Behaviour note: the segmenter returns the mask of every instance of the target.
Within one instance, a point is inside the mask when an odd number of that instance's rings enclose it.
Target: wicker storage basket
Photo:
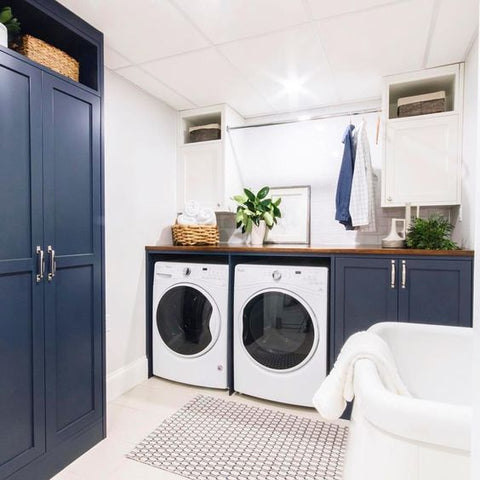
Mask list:
[[[429,94],[418,95],[409,97],[406,97],[398,99],[398,117],[404,117],[446,112],[446,96],[445,91],[440,91]]]
[[[205,245],[217,245],[219,242],[219,231],[217,226],[207,225],[182,225],[176,224],[172,226],[172,236],[174,245],[184,246]]]
[[[30,59],[39,63],[57,72],[78,82],[79,80],[79,62],[74,59],[61,50],[52,46],[45,42],[30,35],[24,35],[22,37],[18,52]]]
[[[191,127],[189,129],[189,141],[190,143],[205,141],[216,140],[221,138],[221,130],[219,124],[209,124],[207,125]]]

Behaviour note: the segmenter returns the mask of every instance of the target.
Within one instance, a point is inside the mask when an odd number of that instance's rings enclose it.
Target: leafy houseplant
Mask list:
[[[236,216],[236,226],[242,228],[242,233],[250,233],[258,227],[262,226],[262,220],[268,229],[272,229],[277,222],[277,219],[281,217],[281,213],[279,206],[281,202],[281,197],[274,201],[270,198],[267,198],[270,188],[266,186],[259,190],[256,195],[250,190],[245,188],[243,194],[232,197],[238,204]]]
[[[14,34],[18,34],[20,31],[20,24],[17,18],[14,17],[11,8],[12,7],[0,7],[0,21],[7,29],[9,33]]]
[[[459,249],[458,245],[452,241],[450,237],[454,227],[446,218],[440,215],[434,214],[427,219],[423,219],[418,217],[413,220],[406,237],[406,243],[408,248],[439,250],[454,250]]]

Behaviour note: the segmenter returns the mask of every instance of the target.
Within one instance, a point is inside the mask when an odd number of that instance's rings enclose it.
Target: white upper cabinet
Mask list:
[[[385,84],[383,108],[385,127],[385,135],[382,176],[382,207],[403,206],[407,203],[423,206],[434,205],[455,205],[461,203],[461,134],[463,114],[463,63],[385,78]],[[427,94],[434,94],[430,102],[439,102],[441,112],[429,113],[432,104],[424,103],[422,108],[408,102],[417,100],[405,98]],[[412,116],[403,116],[406,109]]]
[[[177,211],[183,211],[186,201],[197,201],[204,208],[210,208],[216,211],[233,210],[233,204],[230,198],[234,195],[241,192],[243,186],[234,151],[227,130],[227,126],[236,126],[243,123],[243,119],[225,104],[217,107],[201,108],[180,112],[179,117],[177,160]]]

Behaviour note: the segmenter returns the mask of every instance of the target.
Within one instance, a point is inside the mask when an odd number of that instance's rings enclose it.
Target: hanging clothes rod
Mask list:
[[[227,131],[263,127],[297,123],[308,121],[319,120],[332,118],[347,117],[372,113],[378,113],[382,111],[380,108],[370,108],[352,112],[339,113],[335,113],[316,116],[304,119],[287,120],[274,122],[265,123],[231,127],[227,125]]]

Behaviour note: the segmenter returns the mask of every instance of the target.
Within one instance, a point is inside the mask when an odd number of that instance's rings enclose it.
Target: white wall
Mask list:
[[[475,191],[477,183],[475,174],[476,168],[477,149],[478,81],[478,37],[472,46],[465,62],[464,116],[463,164],[462,187],[462,214],[463,218],[461,228],[457,228],[461,233],[461,240],[466,248],[474,248],[475,216]]]
[[[146,377],[145,338],[145,245],[171,241],[169,226],[175,218],[176,171],[175,142],[176,112],[165,104],[144,92],[108,69],[105,73],[105,211],[106,245],[106,303],[107,325],[107,393],[110,400]]]

